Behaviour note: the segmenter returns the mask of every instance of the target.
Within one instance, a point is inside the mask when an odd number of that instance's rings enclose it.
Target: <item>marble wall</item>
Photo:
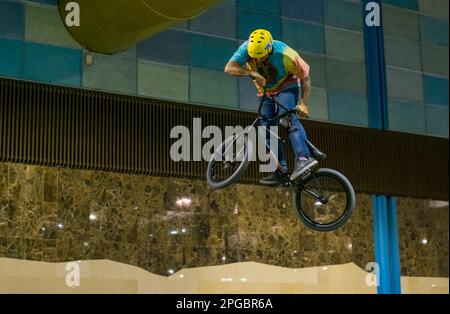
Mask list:
[[[449,206],[448,202],[433,201],[419,199],[405,198],[397,198],[397,203],[399,234],[399,246],[401,261],[401,269],[402,275],[412,276],[435,277],[449,277]]]
[[[168,275],[183,268],[251,261],[287,267],[297,268],[354,262],[361,267],[374,260],[371,196],[361,194],[357,195],[357,207],[349,223],[338,231],[327,233],[314,232],[300,223],[292,207],[292,196],[289,190],[247,185],[236,185],[226,190],[216,191],[210,189],[204,181],[145,176],[8,163],[0,163],[0,256],[38,261],[61,262],[72,260],[107,259],[137,266],[157,274]],[[426,274],[430,276],[448,276],[448,266],[447,273],[440,268],[435,268]],[[446,254],[428,256],[441,265],[441,260],[448,260],[448,244]],[[415,274],[420,276],[422,260],[415,263]],[[402,249],[402,263],[408,254],[414,247]],[[448,236],[448,210],[446,228]],[[416,228],[414,224],[409,224],[408,228]],[[433,220],[435,216],[429,215],[429,221]]]

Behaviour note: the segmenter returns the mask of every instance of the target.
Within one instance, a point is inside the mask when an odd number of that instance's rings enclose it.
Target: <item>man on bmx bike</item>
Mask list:
[[[259,97],[263,97],[265,92],[267,96],[262,102],[261,114],[271,119],[262,120],[261,125],[268,127],[275,126],[277,120],[273,118],[284,113],[286,109],[290,111],[296,108],[301,117],[308,117],[308,102],[311,90],[310,67],[300,56],[297,52],[281,41],[273,40],[271,33],[263,29],[257,29],[251,33],[248,40],[240,46],[225,66],[225,73],[235,76],[251,77],[254,81]],[[317,165],[318,161],[313,158],[306,143],[307,135],[298,115],[292,113],[290,117],[291,122],[288,130],[292,147],[295,154],[295,168],[289,179],[293,182],[309,169]],[[268,140],[266,140],[268,148],[278,153],[279,167],[273,174],[261,180],[259,183],[270,186],[275,186],[283,184],[283,178],[288,171],[283,144],[279,141],[278,148],[271,148]],[[281,109],[277,104],[283,105]]]

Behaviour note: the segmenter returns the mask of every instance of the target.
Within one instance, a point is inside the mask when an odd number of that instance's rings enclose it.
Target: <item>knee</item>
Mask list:
[[[301,123],[298,117],[295,115],[296,116],[292,116],[290,120],[290,128],[288,130],[289,133],[293,133],[296,132],[301,131],[302,127]]]

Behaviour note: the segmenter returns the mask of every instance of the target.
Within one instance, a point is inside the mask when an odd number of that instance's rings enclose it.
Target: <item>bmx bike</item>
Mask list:
[[[349,219],[355,206],[355,194],[352,184],[344,175],[335,170],[324,168],[320,169],[316,166],[306,171],[296,180],[290,180],[290,173],[284,173],[282,187],[293,189],[293,202],[297,215],[304,224],[311,229],[324,232],[336,230],[345,224]],[[213,154],[208,164],[206,177],[209,186],[215,189],[222,189],[230,186],[238,181],[245,172],[249,165],[255,149],[248,131],[252,128],[259,126],[263,120],[270,121],[285,128],[290,128],[292,114],[296,114],[296,109],[289,110],[274,99],[277,111],[274,117],[267,117],[261,114],[262,107],[266,94],[264,94],[259,105],[257,117],[253,124],[241,132],[226,139]],[[323,160],[328,156],[307,140],[306,143],[313,157],[318,161]],[[272,130],[268,130],[282,142],[284,147],[291,147]],[[269,154],[276,164],[280,164],[271,150]],[[283,111],[280,115],[280,107]],[[267,150],[271,149],[266,145]]]

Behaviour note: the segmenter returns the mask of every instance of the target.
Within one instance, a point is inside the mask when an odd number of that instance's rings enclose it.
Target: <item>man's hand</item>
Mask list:
[[[304,102],[302,102],[298,104],[296,108],[298,116],[301,118],[309,118],[309,111],[308,104]]]
[[[250,75],[254,80],[254,82],[258,84],[262,88],[266,86],[267,82],[267,81],[262,75],[255,71],[252,71],[250,74]]]

